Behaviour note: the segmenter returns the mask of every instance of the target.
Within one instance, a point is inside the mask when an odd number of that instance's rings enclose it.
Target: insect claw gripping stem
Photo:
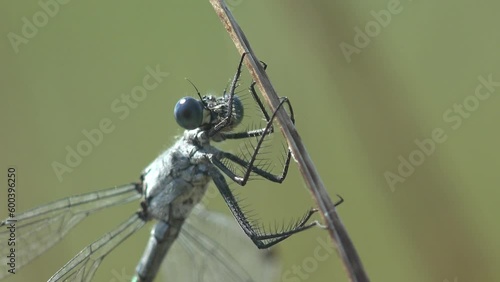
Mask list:
[[[284,160],[283,169],[281,175],[275,175],[269,172],[263,167],[258,166],[259,162],[258,155],[263,143],[265,137],[274,131],[273,122],[279,110],[286,104],[290,115],[290,119],[295,123],[293,109],[289,100],[285,97],[281,97],[279,105],[270,116],[266,110],[255,90],[255,82],[252,82],[249,89],[254,99],[258,105],[267,122],[266,127],[259,130],[250,132],[224,133],[220,131],[230,124],[230,113],[210,131],[210,136],[218,132],[226,139],[237,139],[255,137],[260,136],[256,145],[251,148],[247,147],[248,153],[252,151],[250,160],[247,161],[233,154],[221,151],[217,154],[213,155],[210,160],[218,170],[211,170],[210,175],[233,215],[245,233],[254,243],[259,249],[268,248],[294,234],[320,224],[316,221],[309,223],[308,222],[314,213],[318,212],[318,209],[311,209],[299,220],[274,232],[266,233],[262,225],[251,222],[243,212],[237,200],[228,186],[222,173],[241,186],[245,186],[251,174],[254,173],[273,182],[282,183],[287,174],[291,157],[291,153],[289,149]],[[243,54],[234,77],[229,91],[228,112],[232,111],[233,105],[232,106],[235,86],[241,73],[241,68],[245,54]],[[242,175],[237,175],[231,167],[230,162],[239,166],[243,169]],[[262,63],[264,68],[268,68],[266,64]]]

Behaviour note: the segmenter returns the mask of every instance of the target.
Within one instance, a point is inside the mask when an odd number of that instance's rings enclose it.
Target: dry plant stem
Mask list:
[[[357,281],[359,282],[370,281],[363,267],[362,263],[350,238],[336,211],[333,203],[325,188],[323,183],[311,159],[303,144],[299,135],[285,110],[280,110],[277,116],[282,131],[286,138],[293,155],[298,164],[301,173],[320,210],[330,235],[336,247],[351,281]],[[240,27],[225,4],[223,0],[210,0],[210,2],[236,46],[237,49],[240,54],[246,53],[246,64],[252,76],[270,107],[274,111],[279,103],[279,99],[267,75],[252,50],[249,43]]]

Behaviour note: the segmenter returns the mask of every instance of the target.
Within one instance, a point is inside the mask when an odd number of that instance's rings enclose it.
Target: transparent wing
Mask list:
[[[138,214],[135,214],[117,228],[111,232],[108,233],[90,245],[86,247],[68,262],[49,279],[48,282],[65,281],[92,281],[93,277],[104,257],[127,238],[143,226],[144,226],[145,222]]]
[[[127,203],[139,199],[141,195],[136,188],[136,184],[132,183],[104,190],[66,198],[38,207],[23,213],[16,217],[14,222],[12,219],[6,219],[0,223],[0,241],[2,246],[7,246],[7,241],[10,236],[9,226],[15,224],[16,245],[16,267],[18,269],[37,257],[53,246],[65,236],[69,231],[90,214],[106,207]],[[0,248],[0,265],[6,265],[9,248]],[[7,267],[0,267],[0,279],[8,275]]]
[[[205,281],[210,282],[221,281],[242,282],[257,281],[275,281],[280,271],[280,265],[276,256],[270,250],[259,250],[243,232],[234,219],[226,215],[209,211],[198,205],[188,218],[177,240],[174,244],[162,267],[164,281]]]

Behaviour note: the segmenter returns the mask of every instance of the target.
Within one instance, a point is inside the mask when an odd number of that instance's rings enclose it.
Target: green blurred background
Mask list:
[[[330,193],[342,195],[347,201],[338,210],[355,244],[372,281],[500,281],[497,268],[500,263],[500,230],[498,226],[499,138],[495,124],[500,118],[498,89],[467,115],[459,126],[443,118],[444,113],[465,101],[472,103],[479,76],[500,82],[500,68],[498,64],[498,5],[463,1],[404,1],[397,5],[390,1],[262,1],[234,0],[229,3],[259,58],[269,64],[269,75],[280,95],[289,97],[295,106],[298,129]],[[193,89],[183,78],[190,77],[201,91],[220,91],[232,75],[239,56],[227,34],[207,1],[68,1],[31,38],[14,48],[9,39],[9,33],[23,34],[23,16],[33,23],[33,15],[43,10],[36,1],[1,1],[0,6],[0,74],[2,135],[0,217],[6,217],[6,170],[10,164],[18,168],[17,206],[21,211],[55,199],[136,180],[141,170],[181,132],[172,117],[172,108],[180,97],[193,94]],[[125,219],[138,206],[132,205],[113,209],[82,224],[61,243],[7,281],[44,281],[84,246]],[[303,274],[284,276],[276,281],[348,281],[336,253],[321,261],[314,259],[314,251],[327,236],[326,231],[314,229],[288,239],[277,247],[285,271],[300,268]],[[300,214],[313,203],[296,167],[292,165],[289,177],[282,186],[257,182],[248,201],[259,214]],[[64,162],[67,146],[75,147],[84,138],[81,131],[95,128],[104,117],[111,118],[116,127],[73,172],[65,174],[61,183],[50,166],[53,161]],[[95,281],[111,281],[114,271],[131,273],[150,233],[146,227],[106,258]],[[112,102],[142,82],[147,65],[171,74],[122,120],[109,108]],[[404,181],[391,188],[384,175],[387,171],[397,173],[400,155],[406,159],[418,148],[414,141],[430,138],[435,128],[441,128],[447,137]],[[339,46],[342,42],[355,46],[356,27],[374,26],[375,14],[389,8],[398,12],[347,60]],[[211,208],[227,212],[222,200],[210,201]]]

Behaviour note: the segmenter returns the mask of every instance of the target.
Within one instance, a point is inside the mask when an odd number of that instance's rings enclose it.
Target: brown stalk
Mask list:
[[[364,269],[361,260],[350,238],[335,209],[335,206],[326,190],[322,181],[295,127],[291,121],[287,113],[282,109],[277,114],[277,119],[294,157],[298,164],[301,173],[311,193],[317,204],[331,238],[335,245],[346,270],[351,281],[363,282],[370,281]],[[262,66],[256,57],[246,37],[223,0],[209,0],[212,6],[235,44],[237,49],[240,54],[247,53],[245,63],[263,96],[272,110],[276,109],[279,103],[279,98]]]

